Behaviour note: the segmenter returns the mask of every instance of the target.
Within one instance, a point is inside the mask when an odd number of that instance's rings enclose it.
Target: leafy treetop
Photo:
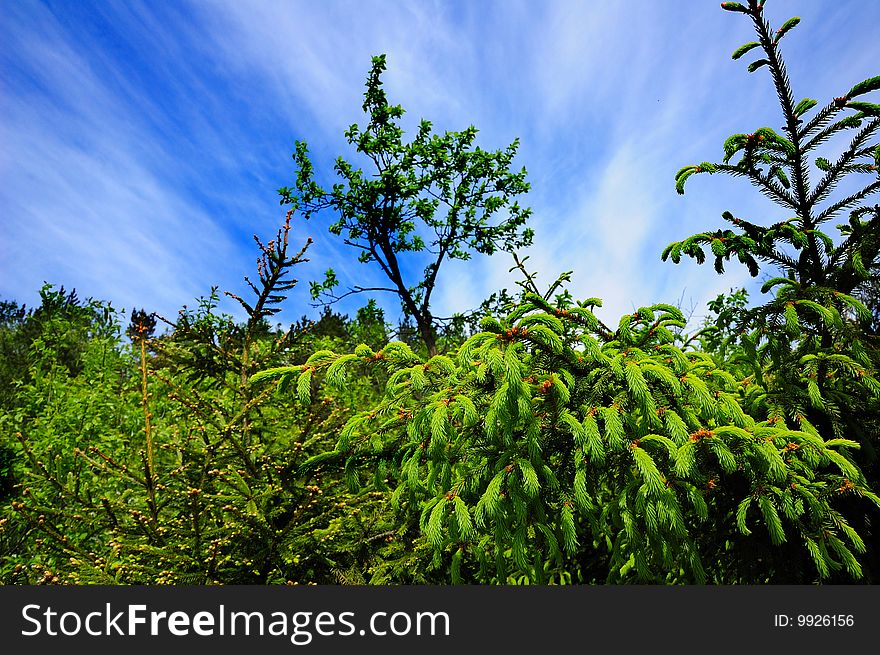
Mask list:
[[[848,294],[865,279],[880,255],[880,234],[877,230],[880,206],[858,206],[861,201],[880,190],[880,144],[870,142],[880,128],[880,105],[854,99],[880,88],[880,75],[854,85],[845,95],[832,99],[809,120],[804,119],[819,102],[807,97],[797,103],[779,49],[780,40],[801,21],[794,16],[774,32],[764,16],[764,1],[750,0],[747,6],[734,2],[721,3],[723,9],[749,15],[759,39],[738,47],[731,57],[736,60],[756,49],[764,55],[749,65],[749,73],[765,67],[771,76],[785,121],[782,134],[763,126],[749,134],[734,134],[724,142],[724,157],[721,163],[706,162],[681,168],[675,176],[677,193],[683,194],[686,181],[694,174],[717,173],[748,178],[764,195],[795,215],[784,221],[765,226],[739,218],[726,211],[721,216],[735,228],[702,233],[669,245],[661,255],[678,263],[684,254],[704,263],[704,246],[709,246],[719,273],[724,271],[724,262],[734,256],[756,277],[760,260],[778,266],[801,286],[831,287]],[[814,163],[821,176],[818,182],[810,184],[808,158],[827,140],[852,130],[850,143],[835,162],[818,156]],[[842,198],[827,202],[838,185],[849,176],[856,174],[874,178]],[[837,226],[842,239],[833,240],[823,226],[847,209],[852,209],[848,223]],[[840,117],[848,109],[855,113]]]
[[[352,286],[339,296],[334,290],[339,283],[332,269],[328,271],[324,283],[312,283],[312,296],[332,303],[353,293],[384,291],[398,294],[405,314],[413,319],[430,353],[436,353],[436,327],[440,320],[431,313],[430,304],[440,268],[447,259],[469,260],[473,253],[490,255],[499,250],[510,251],[531,244],[533,230],[524,227],[532,211],[519,205],[516,198],[529,190],[525,169],[514,171],[510,168],[519,144],[516,140],[503,150],[487,151],[475,145],[477,129],[472,126],[460,132],[432,133],[432,123],[423,119],[413,140],[407,143],[400,122],[404,108],[389,103],[380,77],[386,66],[384,54],[373,58],[362,109],[370,118],[365,128],[354,124],[344,133],[348,142],[371,163],[367,172],[339,156],[334,169],[341,180],[328,190],[316,182],[306,143],[297,142],[294,158],[298,169],[294,188],[280,188],[281,204],[295,204],[307,218],[326,209],[338,216],[329,231],[344,238],[345,244],[360,251],[359,262],[378,266],[391,285],[383,287]],[[422,253],[429,260],[422,274],[411,278],[401,258],[402,253]]]

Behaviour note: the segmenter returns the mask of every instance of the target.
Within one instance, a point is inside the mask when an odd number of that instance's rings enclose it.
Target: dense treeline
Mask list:
[[[772,31],[760,0],[721,5],[752,20],[758,40],[736,49],[733,59],[760,52],[748,72],[767,71],[779,98],[783,127],[733,135],[725,142],[723,161],[683,167],[674,179],[681,194],[689,177],[705,173],[744,177],[793,217],[780,223],[722,213],[729,227],[703,232],[665,247],[663,259],[712,259],[719,275],[731,260],[764,277],[767,301],[750,304],[742,289],[712,300],[705,325],[690,330],[679,308],[664,303],[646,306],[607,325],[595,314],[600,298],[576,299],[565,289],[569,273],[542,289],[516,250],[530,243],[529,210],[516,202],[528,189],[524,171],[510,170],[517,144],[492,152],[475,147],[475,128],[435,135],[428,121],[405,143],[399,106],[390,105],[381,86],[385,57],[375,58],[365,94],[366,127],[351,126],[347,140],[376,170],[362,171],[341,157],[335,168],[341,180],[327,190],[318,184],[304,143],[296,145],[296,183],[280,190],[282,203],[293,205],[277,235],[259,248],[258,270],[246,296],[227,294],[248,317],[240,322],[221,312],[217,289],[170,320],[139,309],[125,317],[109,305],[46,285],[35,309],[0,303],[0,583],[204,584],[413,583],[565,584],[578,583],[751,583],[876,582],[880,577],[880,418],[878,269],[880,265],[880,207],[866,202],[880,187],[880,107],[861,98],[880,88],[880,78],[865,80],[821,108],[815,99],[795,100],[778,46],[797,18]],[[307,266],[308,242],[299,250],[290,243],[292,218],[334,213],[330,230],[388,278],[388,288],[351,287],[340,294],[334,271],[311,287],[324,312],[284,329],[272,321],[294,284],[292,269]],[[496,294],[467,316],[436,317],[429,304],[445,260],[511,251],[521,289]],[[373,292],[395,293],[406,317],[394,330],[372,300],[350,318],[329,306],[343,296]],[[401,259],[421,254],[427,263],[423,276],[410,279]],[[825,144],[846,141],[833,162]]]

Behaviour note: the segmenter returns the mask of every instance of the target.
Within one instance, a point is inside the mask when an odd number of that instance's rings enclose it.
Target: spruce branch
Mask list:
[[[822,201],[833,191],[833,189],[847,171],[847,167],[853,160],[863,156],[870,155],[872,151],[871,147],[864,147],[866,142],[880,127],[880,119],[876,119],[864,126],[853,138],[850,144],[833,165],[829,169],[813,190],[807,201],[812,207]],[[817,223],[821,221],[817,218]]]
[[[808,231],[813,229],[815,225],[811,212],[812,205],[809,201],[808,165],[801,141],[802,137],[798,129],[800,121],[795,111],[795,102],[789,78],[784,63],[778,53],[777,44],[771,36],[771,28],[757,4],[750,1],[751,10],[750,15],[761,45],[767,56],[769,68],[785,120],[785,131],[792,145],[791,164],[794,181],[794,190],[795,209],[803,222],[804,229]],[[809,248],[812,261],[810,274],[818,283],[823,277],[821,260],[818,245],[814,236],[809,235]]]

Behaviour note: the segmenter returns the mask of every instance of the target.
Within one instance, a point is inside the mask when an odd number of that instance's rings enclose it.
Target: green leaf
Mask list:
[[[678,413],[673,410],[669,409],[664,412],[663,417],[665,426],[668,433],[676,443],[680,445],[688,441],[689,433],[687,426]]]
[[[868,270],[864,265],[860,251],[854,250],[851,256],[850,263],[853,269],[862,279],[866,279],[870,277]]]
[[[732,55],[732,60],[737,60],[750,51],[754,48],[761,46],[759,42],[750,42],[741,46],[734,51]]]
[[[847,98],[853,98],[875,90],[880,89],[880,76],[875,76],[856,84],[846,95]]]
[[[770,498],[766,495],[761,495],[758,499],[759,505],[769,532],[772,544],[777,545],[783,543],[786,539],[781,520],[777,510]]]
[[[331,386],[341,389],[344,385],[346,377],[346,370],[349,365],[358,359],[357,355],[353,354],[347,354],[338,357],[330,366],[327,371],[327,380]]]
[[[571,505],[565,502],[562,507],[560,519],[561,529],[563,537],[563,546],[568,555],[573,555],[576,553],[579,543],[577,537],[573,512]]]
[[[437,404],[432,415],[431,424],[431,446],[432,450],[445,447],[448,439],[447,429],[449,424],[448,419],[448,407],[442,402]]]
[[[750,64],[747,68],[748,72],[752,73],[764,66],[770,63],[768,59],[760,59]]]
[[[630,361],[624,367],[625,378],[629,393],[636,402],[637,405],[642,408],[647,408],[649,402],[653,404],[648,385],[637,362]]]
[[[358,458],[353,456],[347,459],[344,468],[344,475],[346,483],[350,492],[355,493],[360,489],[360,478],[358,470]]]
[[[680,170],[675,179],[675,187],[678,194],[683,195],[686,181],[692,175],[696,173],[696,166],[689,166]]]
[[[267,380],[294,373],[298,373],[302,370],[300,366],[285,366],[281,367],[272,368],[257,372],[250,377],[247,383],[251,385]]]
[[[573,493],[575,501],[582,511],[587,512],[593,509],[593,504],[587,491],[586,483],[587,477],[586,472],[583,468],[578,468],[575,473],[573,484]]]
[[[778,483],[783,483],[786,477],[788,469],[776,446],[771,443],[760,441],[755,444],[756,452],[759,454],[767,468],[770,479]]]
[[[586,444],[586,438],[582,424],[578,421],[576,417],[567,410],[563,410],[560,415],[559,420],[560,424],[568,428],[569,430],[575,438],[575,442],[583,448]]]
[[[821,578],[826,578],[830,576],[830,571],[825,556],[822,551],[814,540],[806,536],[805,538],[807,549]]]
[[[443,527],[445,522],[447,498],[441,498],[432,508],[425,532],[430,544],[436,548],[440,548],[443,544],[444,540],[444,536]]]
[[[641,438],[641,443],[657,443],[665,450],[670,458],[675,458],[678,452],[678,448],[673,440],[663,435],[655,434],[650,434]]]
[[[227,481],[244,496],[249,498],[253,496],[253,492],[248,484],[238,471],[230,467],[224,471]]]
[[[784,310],[785,328],[788,333],[792,335],[798,334],[800,330],[800,325],[796,309],[794,303],[786,303]]]
[[[662,492],[665,487],[663,478],[650,454],[640,447],[636,446],[631,448],[631,453],[637,468],[647,487],[653,494],[658,495]]]
[[[678,264],[681,260],[681,241],[677,241],[670,244],[663,249],[663,253],[660,255],[660,259],[664,261],[664,262],[671,257],[674,264]]]
[[[844,475],[853,480],[858,480],[861,476],[859,470],[843,455],[831,449],[825,449],[822,454],[833,462],[841,472]]]
[[[721,2],[721,8],[727,11],[737,12],[746,14],[750,13],[748,8],[744,6],[738,2]]]
[[[534,325],[528,328],[528,338],[534,342],[548,349],[554,353],[561,353],[563,349],[563,344],[558,334],[549,328],[543,325]]]
[[[667,367],[649,362],[642,361],[645,363],[640,362],[641,367],[643,372],[646,376],[651,377],[663,383],[674,396],[680,394],[680,384],[678,378]]]
[[[312,369],[307,367],[299,376],[297,382],[297,393],[300,403],[305,406],[309,406],[311,399],[311,389]]]
[[[689,388],[692,392],[692,396],[702,411],[709,413],[714,413],[714,397],[708,388],[705,382],[693,374],[687,374],[682,381],[685,387]]]
[[[685,487],[687,496],[693,507],[700,521],[705,521],[708,517],[708,505],[700,492],[692,485],[686,485]]]
[[[460,497],[457,495],[453,497],[454,509],[454,514],[460,537],[465,540],[471,539],[474,534],[474,529],[473,524],[468,507]]]
[[[455,373],[456,369],[455,365],[450,358],[444,355],[435,355],[429,359],[426,365],[432,372],[444,375],[451,375]]]
[[[540,490],[540,484],[537,473],[530,462],[525,459],[518,459],[517,463],[522,474],[523,486],[525,493],[531,498],[535,498],[538,494]]]
[[[462,409],[462,422],[465,427],[471,427],[475,425],[479,422],[479,417],[476,406],[470,398],[462,393],[456,396],[455,401],[456,405]]]
[[[726,444],[720,438],[712,438],[705,441],[709,448],[716,457],[723,470],[727,473],[732,473],[736,470],[737,466],[736,458]]]
[[[528,563],[526,541],[526,526],[522,526],[514,532],[512,544],[512,553],[515,564],[519,567],[520,571],[526,572],[530,568]]]
[[[742,534],[747,536],[751,534],[751,532],[748,527],[746,521],[748,509],[753,499],[750,495],[739,503],[736,513],[736,519],[737,527]]]
[[[870,311],[861,301],[847,294],[837,293],[836,297],[846,305],[856,312],[856,315],[862,320],[870,320],[872,315]]]
[[[502,327],[498,320],[493,317],[487,316],[480,320],[479,326],[481,330],[488,332],[495,333],[499,333],[502,331]]]
[[[684,478],[690,476],[694,467],[696,451],[696,443],[689,441],[680,446],[677,451],[674,458],[674,471],[676,475]]]
[[[880,117],[880,104],[869,103],[865,102],[849,102],[845,105],[849,108],[855,109],[864,114],[869,116]]]
[[[617,408],[613,406],[611,407],[604,407],[600,409],[605,428],[604,432],[605,440],[612,449],[619,449],[623,444],[625,435],[623,426],[620,415]]]
[[[543,325],[560,334],[564,332],[564,328],[562,323],[558,318],[546,313],[540,313],[527,316],[520,320],[519,327],[527,327],[531,325]]]
[[[779,180],[783,187],[787,189],[791,186],[788,178],[784,171],[778,167],[774,167],[773,172],[774,176]]]
[[[794,115],[799,117],[804,114],[816,105],[817,101],[813,99],[806,98],[800,101],[796,106],[794,110]]]
[[[774,38],[774,43],[778,43],[783,36],[801,22],[799,17],[792,17],[785,22],[777,31]]]
[[[500,505],[501,500],[500,493],[505,474],[504,470],[497,472],[490,481],[477,504],[475,515],[478,523],[485,526],[488,522],[488,519],[493,519],[497,515]]]
[[[597,465],[602,465],[605,460],[605,447],[600,435],[598,425],[594,416],[588,414],[584,419],[582,426],[583,433],[585,441],[584,447],[592,462]]]

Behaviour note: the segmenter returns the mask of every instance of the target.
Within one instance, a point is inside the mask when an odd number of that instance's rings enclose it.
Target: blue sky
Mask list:
[[[294,141],[308,141],[320,178],[330,182],[333,157],[349,152],[342,133],[351,122],[362,122],[361,95],[372,54],[387,53],[389,69],[384,77],[390,100],[407,108],[405,126],[427,117],[440,132],[477,125],[482,147],[497,149],[520,137],[518,163],[529,170],[535,244],[525,253],[547,283],[564,270],[575,270],[570,288],[575,297],[601,296],[607,321],[649,302],[681,302],[702,315],[706,301],[731,286],[754,285],[737,265],[721,278],[707,265],[661,263],[659,255],[667,242],[719,224],[722,210],[759,222],[788,218],[744,182],[718,176],[692,178],[684,198],[674,193],[673,176],[682,165],[718,159],[727,135],[781,124],[769,75],[763,70],[751,75],[729,53],[753,36],[748,18],[722,11],[714,1],[546,2],[250,2],[40,2],[21,0],[0,3],[0,297],[32,304],[43,281],[77,288],[80,295],[109,300],[118,308],[144,307],[171,316],[215,285],[242,293],[244,275],[254,275],[256,254],[251,235],[272,236],[284,216],[275,189],[292,183]],[[768,0],[767,15],[776,26],[795,13],[803,22],[784,39],[783,51],[797,96],[826,100],[846,92],[853,83],[877,74],[876,26],[880,24],[880,1]],[[295,222],[293,241],[316,239],[281,321],[311,313],[306,284],[332,265],[342,281],[382,282],[326,230],[327,221]],[[470,309],[499,287],[514,288],[511,259],[503,254],[449,265],[441,272],[434,310],[439,315]],[[376,299],[396,318],[400,304],[388,295]],[[367,299],[361,296],[341,307],[350,313]],[[419,272],[425,263],[413,260],[407,264]]]

